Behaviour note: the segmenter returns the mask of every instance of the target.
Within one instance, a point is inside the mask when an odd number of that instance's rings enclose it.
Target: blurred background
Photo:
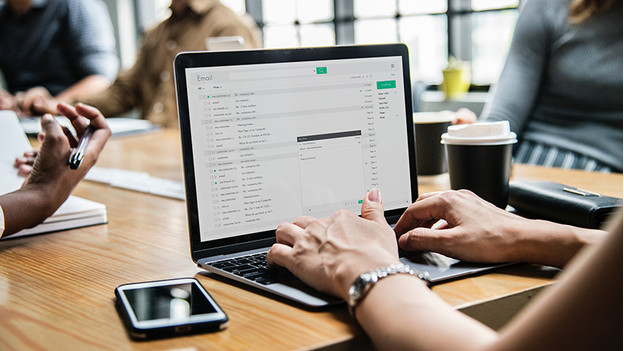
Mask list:
[[[240,14],[247,13],[252,16],[262,31],[264,48],[351,44],[403,42],[409,46],[412,82],[423,82],[428,90],[433,90],[442,82],[442,70],[447,64],[449,56],[453,56],[470,63],[471,71],[471,91],[487,91],[490,85],[496,81],[504,60],[518,13],[519,0],[222,0],[221,2]],[[134,60],[140,33],[168,17],[170,0],[106,0],[116,32],[118,49],[122,68],[129,68]]]

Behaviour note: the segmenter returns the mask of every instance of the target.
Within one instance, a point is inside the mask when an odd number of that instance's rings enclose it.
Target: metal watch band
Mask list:
[[[400,263],[381,268],[361,274],[351,285],[349,289],[347,302],[351,315],[354,316],[354,310],[361,302],[370,290],[379,280],[391,275],[398,274],[408,274],[416,276],[427,283],[429,286],[429,274],[425,271],[419,271],[413,270],[410,266]]]

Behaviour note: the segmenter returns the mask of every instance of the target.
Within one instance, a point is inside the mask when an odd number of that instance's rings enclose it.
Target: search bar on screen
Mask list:
[[[317,67],[308,67],[306,68],[277,69],[262,70],[260,69],[251,71],[237,72],[233,72],[229,74],[229,80],[244,80],[267,79],[284,78],[288,77],[307,76],[317,75]]]

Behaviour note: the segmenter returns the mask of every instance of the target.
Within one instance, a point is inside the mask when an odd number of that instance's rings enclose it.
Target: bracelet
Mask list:
[[[425,271],[420,271],[414,270],[409,266],[402,263],[397,264],[393,264],[389,266],[364,273],[357,277],[350,287],[348,293],[348,299],[347,301],[350,313],[355,319],[355,309],[361,302],[370,290],[379,280],[391,275],[398,274],[408,274],[416,276],[427,283],[429,287],[429,273]]]

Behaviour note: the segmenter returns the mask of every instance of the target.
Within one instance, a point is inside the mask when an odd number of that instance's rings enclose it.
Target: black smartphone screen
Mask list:
[[[221,330],[227,327],[228,318],[225,313],[197,280],[192,277],[167,280],[126,284],[118,286],[115,290],[118,310],[127,327],[132,338],[141,340],[193,333]]]
[[[197,315],[215,313],[216,311],[210,302],[194,283],[185,283],[172,285],[149,287],[138,289],[130,289],[125,291],[126,296],[138,321],[142,321],[158,319],[169,319],[172,323],[181,322],[192,316]]]

